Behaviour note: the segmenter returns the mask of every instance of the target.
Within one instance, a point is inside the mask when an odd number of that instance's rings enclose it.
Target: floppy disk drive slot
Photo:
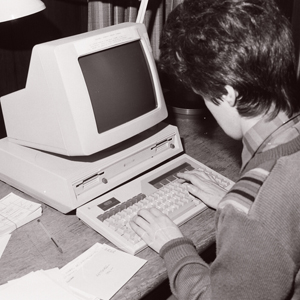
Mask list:
[[[77,197],[81,197],[85,192],[95,190],[95,197],[98,196],[96,190],[104,184],[109,188],[117,178],[119,176],[124,173],[130,169],[135,168],[143,170],[142,166],[145,161],[152,160],[155,156],[159,155],[163,152],[168,151],[174,151],[176,143],[176,135],[171,135],[164,138],[141,150],[131,154],[124,158],[111,164],[106,166],[102,166],[101,170],[95,170],[91,175],[87,174],[86,178],[82,178],[73,183],[73,188],[75,193]],[[125,175],[123,180],[127,180],[129,176]]]
[[[102,181],[104,173],[103,170],[102,172],[96,173],[83,180],[83,181],[75,185],[76,194],[78,195],[91,188],[98,185]]]

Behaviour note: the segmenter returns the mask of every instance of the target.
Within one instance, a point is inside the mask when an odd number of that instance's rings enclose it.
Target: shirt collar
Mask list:
[[[264,116],[260,121],[247,131],[243,138],[242,164],[242,171],[246,165],[256,152],[262,144],[274,131],[285,123],[290,119],[284,112],[280,112],[273,120],[269,121],[268,119],[268,115]]]

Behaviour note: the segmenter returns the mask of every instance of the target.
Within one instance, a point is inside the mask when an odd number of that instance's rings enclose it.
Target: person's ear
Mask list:
[[[227,90],[227,94],[226,95],[222,95],[222,100],[226,102],[232,107],[234,107],[236,103],[236,100],[238,96],[238,92],[231,86],[230,85],[226,85],[225,88]]]

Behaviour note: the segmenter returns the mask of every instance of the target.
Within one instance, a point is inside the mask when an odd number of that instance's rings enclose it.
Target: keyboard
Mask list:
[[[204,203],[199,199],[191,195],[187,190],[186,183],[175,175],[179,172],[198,170],[208,173],[212,181],[223,189],[227,191],[231,188],[234,183],[230,180],[187,155],[183,154],[169,162],[107,193],[78,208],[76,214],[80,219],[115,245],[126,252],[134,255],[144,249],[147,245],[131,228],[129,222],[137,213],[140,209],[145,208],[156,207],[171,218],[178,227],[203,211],[206,207]]]

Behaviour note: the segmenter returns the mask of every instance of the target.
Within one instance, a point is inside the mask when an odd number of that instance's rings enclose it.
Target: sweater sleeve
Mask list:
[[[198,254],[191,240],[185,237],[172,240],[161,248],[160,254],[163,258],[165,262],[169,278],[171,291],[179,299],[210,299],[210,279],[209,275],[210,269],[208,265],[204,262]]]
[[[169,276],[172,293],[180,300],[200,299],[205,300],[229,300],[236,299],[243,300],[254,299],[258,300],[277,299],[286,299],[293,288],[293,279],[295,275],[295,264],[278,240],[273,236],[258,222],[247,215],[237,210],[231,205],[226,205],[220,214],[218,220],[217,247],[217,259],[209,266],[201,259],[188,239],[178,239],[170,242],[162,248],[161,254],[165,261]]]

